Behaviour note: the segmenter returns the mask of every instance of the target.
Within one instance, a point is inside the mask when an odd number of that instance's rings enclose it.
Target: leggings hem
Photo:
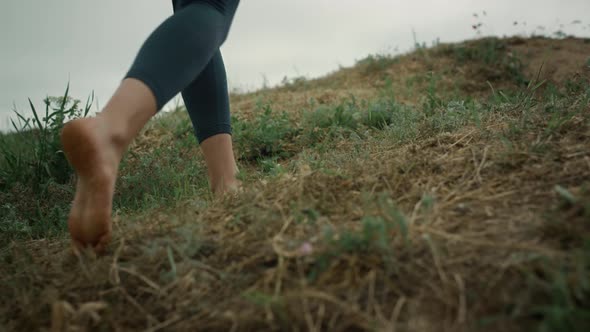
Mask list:
[[[231,125],[227,124],[222,124],[215,127],[204,130],[200,130],[196,134],[197,140],[200,145],[204,140],[205,140],[210,137],[219,134],[227,134],[232,135]]]
[[[164,98],[161,94],[158,85],[155,80],[151,79],[148,75],[141,71],[132,68],[125,76],[124,79],[130,78],[138,80],[145,84],[149,89],[155,97],[157,108],[158,113],[165,105]]]

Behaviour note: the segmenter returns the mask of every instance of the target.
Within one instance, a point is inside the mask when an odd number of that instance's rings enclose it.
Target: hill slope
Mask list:
[[[538,39],[487,39],[420,50],[400,57],[373,56],[318,80],[293,79],[280,87],[232,97],[236,147],[245,184],[243,193],[217,200],[198,197],[132,214],[124,213],[125,202],[115,217],[115,239],[106,257],[73,257],[64,236],[31,241],[14,241],[0,253],[0,319],[7,330],[193,330],[222,331],[275,330],[352,331],[361,330],[406,331],[502,331],[539,329],[581,331],[589,326],[590,296],[590,41],[573,38],[558,40]],[[133,145],[119,180],[118,198],[141,190],[137,200],[159,199],[160,191],[149,191],[148,182],[163,186],[163,163],[178,174],[203,168],[186,115],[181,110],[152,122]],[[169,199],[182,196],[188,181],[174,177]]]

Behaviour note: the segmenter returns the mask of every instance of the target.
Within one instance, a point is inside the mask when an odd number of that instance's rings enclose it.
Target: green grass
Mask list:
[[[397,63],[400,60],[396,57],[388,56],[389,55],[373,54],[375,55],[370,55],[363,59],[357,61],[356,65],[360,67],[363,74],[367,75],[377,73],[381,73],[388,68],[393,64]]]
[[[321,106],[305,113],[301,125],[296,124],[287,113],[275,111],[268,105],[261,105],[257,116],[249,120],[233,119],[234,137],[239,162],[257,166],[264,176],[270,175],[275,176],[285,173],[287,165],[280,162],[300,152],[307,146],[316,146],[318,150],[329,149],[336,140],[361,140],[372,131],[380,131],[401,142],[416,137],[417,131],[425,126],[433,126],[437,131],[452,130],[459,127],[458,118],[462,113],[455,116],[444,115],[444,109],[425,118],[414,109],[396,103],[391,93],[384,90],[381,97],[375,101],[358,100],[353,97],[337,105]],[[0,146],[5,152],[2,167],[3,204],[0,208],[1,224],[4,241],[21,238],[36,238],[64,234],[65,221],[74,190],[72,172],[61,151],[59,134],[64,122],[68,119],[87,114],[91,102],[82,110],[78,109],[79,101],[70,98],[67,93],[62,97],[49,99],[54,103],[68,100],[54,109],[55,115],[50,113],[52,102],[47,103],[49,115],[37,122],[38,115],[33,119],[27,119],[19,115],[25,124],[15,133],[1,135]],[[173,206],[177,202],[209,194],[205,166],[194,157],[199,153],[190,122],[186,116],[169,116],[164,116],[153,128],[171,133],[164,139],[170,142],[148,154],[130,152],[122,161],[118,183],[114,199],[114,209],[119,213],[132,214],[156,208]],[[456,104],[449,107],[455,114]],[[27,139],[35,144],[22,144]],[[37,123],[36,127],[31,127],[31,123]]]
[[[531,304],[531,314],[540,318],[538,331],[586,331],[590,325],[590,238],[586,232],[590,227],[590,187],[587,183],[577,195],[560,186],[556,186],[555,191],[558,197],[558,203],[547,212],[546,221],[543,230],[545,235],[558,241],[563,248],[568,249],[571,253],[566,260],[561,261],[541,260],[537,266],[528,273],[529,283],[527,293],[534,298],[535,302]],[[568,221],[561,218],[564,214],[569,215]]]
[[[138,212],[161,207],[174,207],[177,202],[209,195],[208,184],[204,165],[198,162],[191,154],[197,154],[194,150],[183,149],[182,143],[177,143],[169,147],[160,149],[149,155],[145,155],[135,159],[130,156],[122,161],[121,174],[118,181],[118,185],[114,199],[114,208],[126,214],[132,214]],[[195,140],[192,136],[193,144],[197,145]]]
[[[0,158],[0,195],[2,203],[0,207],[0,229],[3,239],[30,237],[36,238],[63,233],[64,222],[72,195],[71,177],[73,172],[61,149],[60,134],[65,122],[70,119],[87,115],[93,102],[93,94],[82,108],[80,101],[69,96],[69,84],[63,97],[49,97],[44,100],[45,110],[43,114],[38,111],[31,100],[29,100],[32,116],[27,117],[15,110],[16,119],[11,120],[14,132],[9,134],[0,134],[0,150],[3,154]]]
[[[477,65],[474,69],[477,74],[485,77],[491,82],[500,81],[506,79],[511,80],[520,86],[525,86],[530,82],[523,73],[524,68],[522,55],[514,52],[515,51],[507,52],[508,46],[505,41],[495,38],[485,38],[469,44],[447,45],[438,49],[439,53],[452,57],[459,65]]]
[[[69,96],[69,84],[63,97],[49,97],[44,100],[45,108],[44,115],[38,112],[31,100],[29,100],[32,116],[27,118],[16,110],[17,120],[11,120],[15,133],[11,135],[2,134],[0,145],[0,150],[3,156],[0,170],[1,182],[6,185],[17,182],[26,183],[37,190],[51,179],[58,183],[64,183],[68,181],[72,173],[62,152],[59,139],[64,123],[69,119],[87,115],[93,102],[93,98],[89,98],[85,106],[81,109],[79,100],[73,99]]]
[[[33,239],[65,236],[66,220],[75,191],[73,172],[63,154],[60,139],[60,131],[67,120],[87,115],[93,101],[90,97],[84,108],[80,108],[80,101],[72,98],[68,95],[68,89],[63,97],[49,97],[44,101],[46,106],[45,116],[41,117],[31,101],[32,118],[27,118],[17,112],[17,117],[21,121],[13,120],[15,132],[0,135],[0,149],[3,153],[0,159],[0,243],[21,239]],[[175,120],[176,116],[162,119],[158,124],[159,127],[172,132],[174,139],[170,145],[160,148],[152,154],[137,154],[132,151],[123,158],[113,204],[115,212],[131,215],[160,208],[172,209],[177,203],[191,198],[206,197],[210,195],[205,169],[195,156],[199,153],[197,144],[189,122]]]
[[[293,154],[286,148],[286,142],[296,135],[296,130],[293,126],[288,114],[284,112],[278,112],[272,109],[270,105],[263,105],[258,108],[258,115],[253,121],[241,121],[234,117],[232,121],[233,125],[233,134],[235,137],[235,144],[238,149],[238,160],[253,161],[261,158],[278,157],[288,157]]]

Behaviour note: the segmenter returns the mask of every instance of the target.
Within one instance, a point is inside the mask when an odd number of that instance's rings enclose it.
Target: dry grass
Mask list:
[[[551,299],[552,271],[576,266],[584,241],[590,234],[590,106],[582,93],[572,93],[560,100],[558,107],[572,116],[550,130],[541,88],[511,103],[498,103],[480,125],[468,124],[455,130],[437,131],[422,122],[418,138],[400,143],[385,131],[359,139],[334,140],[325,151],[303,146],[288,162],[291,170],[275,176],[251,179],[243,193],[207,203],[196,200],[182,203],[175,212],[157,212],[131,217],[115,216],[116,237],[109,253],[104,257],[73,256],[65,239],[13,243],[0,253],[0,320],[7,330],[81,331],[85,330],[210,331],[306,330],[313,331],[464,331],[483,330],[508,331],[534,328],[544,316],[536,313],[537,307],[558,304]],[[253,117],[256,101],[262,99],[295,115],[308,106],[310,97],[327,104],[337,103],[349,93],[369,99],[375,98],[387,79],[401,102],[420,105],[429,82],[421,80],[407,86],[407,79],[428,71],[441,72],[436,91],[455,91],[484,100],[492,93],[484,79],[471,80],[464,73],[481,73],[480,64],[456,63],[445,46],[402,57],[373,72],[363,64],[299,86],[290,86],[232,98],[238,117]],[[545,50],[547,46],[590,50],[590,45],[581,40],[508,41],[506,45],[530,51],[530,64],[538,61],[533,50]],[[575,78],[587,84],[589,72],[582,64],[542,73],[564,89],[564,78]],[[174,138],[153,126],[138,141],[134,149],[144,153]],[[568,272],[566,283],[573,288],[585,278]],[[515,83],[499,77],[496,90]],[[548,58],[544,68],[552,68]]]

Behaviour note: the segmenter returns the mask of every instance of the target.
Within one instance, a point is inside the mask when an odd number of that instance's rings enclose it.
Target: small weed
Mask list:
[[[425,119],[424,125],[425,131],[432,133],[452,132],[464,126],[468,123],[481,123],[483,114],[473,110],[477,110],[476,105],[471,105],[467,104],[463,101],[452,101],[441,107],[440,107],[430,113],[426,112],[427,116]]]
[[[323,106],[307,116],[307,125],[312,128],[316,127],[323,128],[337,127],[352,130],[356,129],[362,116],[359,106],[355,97],[352,95],[350,99],[335,106]]]
[[[151,154],[144,154],[134,159],[124,159],[121,166],[119,184],[116,190],[114,200],[114,206],[119,209],[128,212],[144,210],[162,206],[174,206],[175,202],[195,197],[208,190],[207,180],[205,167],[197,162],[195,158],[182,158],[183,151],[176,144],[171,147],[158,149]],[[183,144],[181,139],[177,144]]]
[[[545,89],[543,94],[544,100],[546,103],[546,107],[550,107],[555,105],[557,99],[563,98],[563,97],[562,93],[561,93],[556,85],[551,82],[547,82],[545,85]]]
[[[521,58],[518,54],[514,53],[508,53],[503,60],[501,64],[504,69],[508,74],[509,77],[519,86],[527,86],[530,81],[524,76],[523,69],[523,63]]]
[[[483,61],[484,64],[489,65],[493,65],[501,61],[503,56],[503,52],[506,48],[506,44],[495,38],[485,38],[472,45],[462,45],[450,48],[450,50],[457,61],[463,63],[469,61]]]
[[[288,150],[287,146],[290,140],[297,134],[297,130],[293,125],[288,115],[284,112],[277,114],[272,109],[270,105],[265,105],[262,109],[262,113],[254,119],[249,121],[244,121],[233,118],[233,123],[234,141],[237,147],[239,159],[249,161],[270,157],[287,157],[293,153]]]
[[[276,176],[285,172],[285,170],[283,166],[278,163],[278,158],[276,157],[270,157],[272,158],[259,159],[259,164],[261,167],[262,172],[268,174],[272,176]]]
[[[260,291],[251,290],[243,293],[241,295],[242,298],[253,305],[261,307],[270,312],[272,312],[274,318],[281,328],[281,330],[289,329],[293,327],[293,323],[292,318],[290,318],[289,312],[287,309],[287,305],[283,299],[279,296],[274,295],[265,293]]]
[[[29,99],[32,117],[26,117],[15,109],[17,120],[11,120],[15,132],[0,135],[0,184],[2,203],[0,210],[0,228],[2,235],[2,241],[23,237],[44,237],[61,233],[65,228],[65,222],[73,192],[71,179],[72,171],[62,151],[60,136],[64,124],[71,119],[87,116],[93,103],[93,94],[89,97],[84,107],[80,106],[81,102],[69,96],[69,84],[64,95],[60,97],[48,97],[44,99],[45,111],[42,115]]]
[[[590,240],[590,184],[586,183],[585,185],[573,191],[558,185],[554,189],[558,202],[555,207],[545,214],[545,222],[541,230],[544,236],[549,237],[558,242],[561,247],[565,249],[579,247],[583,245],[584,241]]]
[[[303,204],[299,202],[291,202],[289,207],[291,215],[293,216],[294,220],[297,224],[305,224],[316,225],[316,223],[322,214],[312,205],[307,204]]]
[[[281,82],[282,87],[292,90],[299,88],[305,87],[308,82],[308,79],[304,76],[298,76],[291,78],[284,76]]]
[[[432,194],[425,193],[422,197],[420,202],[420,206],[423,211],[428,212],[432,211],[433,207],[435,204],[436,200],[435,196],[431,195]]]
[[[400,143],[400,144],[411,140],[417,137],[419,133],[419,125],[423,118],[421,113],[410,107],[405,106],[395,107],[395,110],[392,114],[391,122],[385,131],[388,137],[389,137],[394,141]]]
[[[572,79],[568,79],[565,84],[565,89],[567,94],[571,96],[582,94],[590,94],[590,79],[585,78],[581,76],[578,76]]]
[[[536,303],[531,303],[531,309],[527,312],[537,320],[537,331],[543,332],[548,331],[565,331],[580,332],[587,331],[590,326],[590,273],[590,238],[582,248],[573,252],[567,260],[560,262],[552,262],[546,259],[536,272],[529,273],[529,297],[533,298]]]
[[[427,75],[428,84],[428,88],[427,88],[425,101],[423,103],[423,110],[425,114],[429,116],[434,114],[435,110],[443,105],[442,99],[437,96],[437,81],[441,78],[433,72],[429,72]]]
[[[332,243],[339,253],[349,253],[366,252],[372,249],[384,250],[388,248],[390,230],[391,226],[380,217],[372,217],[366,216],[361,221],[362,228],[361,232],[347,231],[341,233],[334,239],[332,239]]]
[[[362,72],[366,75],[378,73],[382,73],[386,69],[398,61],[398,58],[385,55],[375,54],[377,55],[370,55],[363,59],[357,61],[356,65],[361,67]]]
[[[243,294],[242,293],[242,297],[252,304],[264,307],[266,307],[276,302],[276,300],[277,300],[275,296],[255,291],[250,291]]]
[[[529,82],[523,74],[523,65],[521,57],[514,52],[510,52],[505,42],[496,38],[486,38],[467,44],[452,46],[442,49],[443,54],[449,55],[456,61],[461,64],[472,63],[481,63],[478,72],[473,74],[484,76],[486,80],[493,82],[506,78],[511,80],[519,86],[526,86]]]
[[[404,218],[398,210],[387,202],[387,207],[389,215],[385,218],[380,216],[366,216],[361,219],[359,229],[350,229],[337,231],[330,227],[326,227],[323,232],[323,237],[324,241],[328,246],[327,250],[315,257],[314,265],[308,277],[313,281],[333,263],[340,257],[344,255],[360,255],[377,254],[389,267],[393,262],[393,251],[392,243],[397,230],[402,234],[403,238],[407,240],[407,225]]]
[[[334,106],[322,105],[313,111],[304,113],[303,128],[303,137],[306,145],[317,145],[327,139],[334,139],[340,137],[344,138],[354,135],[355,131],[359,126],[363,115],[354,97],[349,100]]]
[[[401,235],[407,245],[408,240],[408,236],[409,228],[407,220],[404,215],[387,195],[382,194],[378,196],[378,202],[381,209],[384,213],[384,218],[391,223],[391,230],[389,231],[394,231]]]
[[[568,255],[561,259],[557,260],[546,258],[536,265],[532,266],[528,273],[528,286],[526,298],[531,299],[529,314],[536,318],[538,331],[586,331],[590,325],[590,273],[590,188],[586,183],[580,188],[573,190],[557,185],[554,189],[557,202],[546,214],[546,222],[541,228],[542,236],[557,243],[562,250],[567,250]]]
[[[567,123],[577,114],[573,112],[552,112],[549,119],[544,130],[543,137],[546,139],[556,134],[558,134],[565,128]]]
[[[362,123],[366,126],[382,130],[392,124],[395,118],[395,113],[397,113],[402,106],[394,102],[390,102],[386,100],[379,100],[375,102],[368,105],[367,110],[363,115],[362,119]]]
[[[45,108],[45,113],[43,117],[37,110],[29,98],[29,103],[33,116],[28,118],[15,110],[20,125],[11,120],[15,133],[7,135],[12,139],[6,137],[0,141],[0,149],[3,157],[2,170],[0,174],[3,178],[3,182],[8,184],[18,182],[28,184],[38,191],[42,185],[51,179],[58,183],[66,183],[70,178],[72,171],[62,151],[60,139],[61,130],[67,120],[88,115],[93,102],[93,96],[89,97],[84,108],[80,108],[80,101],[69,97],[69,84],[63,97],[48,97],[44,100]],[[23,144],[26,140],[27,144]]]

